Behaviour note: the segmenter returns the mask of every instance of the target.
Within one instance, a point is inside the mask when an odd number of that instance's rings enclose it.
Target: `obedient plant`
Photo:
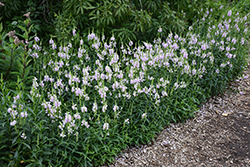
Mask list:
[[[198,105],[212,94],[216,93],[218,88],[223,90],[223,86],[244,69],[246,56],[243,49],[248,31],[245,26],[247,16],[241,17],[237,14],[229,11],[217,22],[213,20],[213,10],[208,10],[203,19],[193,25],[185,36],[170,33],[166,39],[158,38],[152,43],[145,42],[137,47],[133,41],[123,44],[120,49],[122,54],[116,53],[117,45],[115,37],[108,39],[98,37],[94,32],[89,34],[86,40],[80,38],[76,29],[72,32],[72,40],[66,45],[59,44],[56,39],[50,38],[50,49],[40,50],[41,46],[36,41],[31,56],[38,62],[34,68],[36,76],[33,80],[31,91],[25,96],[19,90],[13,99],[7,98],[8,94],[2,83],[3,100],[4,110],[0,110],[5,129],[3,133],[3,150],[7,153],[2,157],[12,154],[11,163],[4,159],[6,163],[32,165],[64,165],[96,166],[106,163],[111,163],[120,151],[130,145],[137,145],[150,142],[158,131],[171,122],[184,121],[188,118],[193,117]],[[23,108],[19,108],[14,103],[22,103]],[[27,96],[32,103],[24,103]],[[7,146],[10,142],[15,143],[11,147]],[[7,135],[11,136],[8,140],[4,140]],[[88,41],[88,49],[84,41]],[[159,28],[158,35],[162,32]]]

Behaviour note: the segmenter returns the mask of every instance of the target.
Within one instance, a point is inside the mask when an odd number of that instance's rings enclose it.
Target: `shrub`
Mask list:
[[[54,14],[61,10],[62,6],[62,0],[53,1],[47,0],[35,0],[37,1],[29,0],[3,0],[5,1],[1,1],[0,8],[0,15],[2,18],[4,30],[7,32],[12,30],[15,29],[17,33],[22,33],[22,31],[19,31],[18,26],[19,25],[23,26],[23,14],[30,12],[31,24],[35,25],[34,26],[32,30],[32,33],[36,33],[45,41],[49,39],[50,38],[50,34],[54,34],[55,33],[54,28],[55,30],[54,21],[55,19]]]
[[[7,83],[8,88],[10,88],[14,90],[19,89],[24,90],[22,91],[29,90],[31,85],[28,84],[32,82],[33,77],[29,75],[31,70],[32,70],[32,65],[31,67],[30,63],[32,60],[29,54],[32,54],[31,47],[36,47],[33,43],[33,36],[30,36],[31,31],[33,27],[34,26],[30,24],[30,21],[29,14],[26,14],[27,18],[24,22],[25,26],[18,25],[18,28],[22,30],[23,31],[23,35],[19,34],[17,34],[15,30],[11,31],[7,33],[3,32],[2,24],[0,24],[0,34],[2,31],[2,34],[0,36],[0,71],[3,76],[3,78]],[[22,86],[18,88],[17,89],[17,85]],[[38,36],[35,40],[39,40]]]
[[[97,1],[87,0],[83,1],[73,0],[63,0],[63,8],[60,13],[56,15],[56,36],[61,40],[69,41],[72,36],[71,31],[77,27],[81,35],[86,35],[94,29],[96,34],[101,37],[102,33],[108,38],[115,37],[118,46],[121,47],[121,41],[128,44],[130,40],[141,43],[144,41],[152,42],[156,37],[158,29],[161,28],[161,36],[166,39],[168,35],[171,32],[179,34],[179,35],[186,31],[189,25],[193,23],[195,17],[200,18],[203,12],[198,9],[203,8],[215,8],[223,4],[227,4],[226,1],[221,1],[217,2],[209,0],[203,1],[193,1],[189,0],[185,1],[181,0],[171,1],[149,0],[132,1],[126,0],[113,0]]]

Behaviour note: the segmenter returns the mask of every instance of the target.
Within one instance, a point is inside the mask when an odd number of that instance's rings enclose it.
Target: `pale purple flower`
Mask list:
[[[53,43],[52,45],[52,49],[54,50],[58,47],[55,46],[57,45]]]
[[[241,45],[243,45],[245,41],[243,37],[241,40]]]
[[[61,103],[60,101],[56,100],[54,103],[54,104],[56,108],[60,107]]]
[[[176,44],[178,43],[174,43],[172,46],[173,49],[176,50],[180,47]]]
[[[27,137],[25,133],[22,133],[21,138],[26,139]]]
[[[82,113],[83,112],[87,112],[87,108],[88,107],[84,106],[82,107],[81,108]]]
[[[226,54],[229,59],[231,59],[233,55],[229,53],[227,54]]]
[[[248,29],[249,28],[245,28],[243,32],[243,33],[247,33]]]
[[[36,42],[40,41],[39,37],[34,37],[34,38]]]
[[[234,38],[232,40],[233,45],[234,44],[238,41]]]
[[[158,32],[162,32],[162,28],[159,28]]]
[[[61,132],[60,137],[64,137],[67,136],[63,133],[65,132]]]
[[[103,128],[103,130],[108,130],[109,128],[109,123],[104,123]]]
[[[102,41],[104,41],[105,40],[105,36],[103,35],[102,37]]]
[[[44,84],[42,80],[39,85],[42,87],[44,87]]]
[[[228,33],[226,32],[225,31],[222,35],[222,37],[226,37]]]
[[[50,78],[47,74],[46,76],[45,74],[44,79],[45,82],[50,80]]]
[[[49,44],[54,44],[54,42],[51,38],[49,41]]]
[[[133,41],[130,41],[129,44],[129,46],[132,46],[133,45]]]
[[[152,44],[144,43],[144,44],[146,48],[146,49],[150,50],[152,48]]]
[[[219,73],[219,69],[216,69],[216,73]]]
[[[19,99],[20,99],[20,95],[19,94],[15,97],[14,98],[15,101]]]
[[[196,73],[196,69],[193,69],[192,72],[193,75],[197,74]]]
[[[94,33],[92,33],[88,35],[88,40],[92,40],[93,39],[96,37]]]
[[[9,125],[13,126],[18,122],[15,120],[9,123],[11,124]]]
[[[109,106],[105,103],[102,108],[102,110],[104,113],[107,109],[107,106]]]
[[[115,40],[115,37],[113,35],[110,40],[113,41]]]
[[[87,123],[89,122],[87,122],[84,120],[83,119],[81,126],[83,126],[83,125],[87,127],[85,128],[89,128],[90,125]]]
[[[129,118],[125,120],[125,123],[128,123],[129,125],[130,121],[129,123]]]
[[[95,112],[97,111],[98,107],[96,101],[93,105],[92,111]]]
[[[174,37],[174,39],[178,39],[180,37],[176,34]]]
[[[232,11],[230,9],[228,12],[228,13],[229,18],[232,14]]]
[[[75,113],[77,114],[74,114],[74,118],[77,119],[81,119],[81,117],[79,113]]]
[[[26,110],[25,112],[21,112],[20,115],[22,118],[29,116],[28,115]]]
[[[72,32],[74,37],[76,34],[76,32],[75,34],[76,30],[74,28]]]
[[[227,65],[222,63],[220,66],[221,68],[222,66],[222,68],[226,66]]]
[[[115,113],[117,110],[119,110],[119,106],[115,105],[114,105],[113,109]]]
[[[12,106],[12,108],[16,108],[17,107],[14,103]]]
[[[11,114],[12,112],[13,114],[13,110],[10,108],[9,107],[7,111],[9,111],[7,112]]]
[[[73,104],[72,108],[73,110],[77,110],[76,104]]]
[[[64,122],[65,124],[72,121],[72,117],[69,113],[65,113],[65,118]]]
[[[247,16],[244,16],[244,20],[246,21],[247,20]]]
[[[142,115],[142,119],[146,118],[147,117],[147,113],[143,113]]]

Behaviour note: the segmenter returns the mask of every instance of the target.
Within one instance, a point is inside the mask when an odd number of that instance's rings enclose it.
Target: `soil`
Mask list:
[[[116,159],[114,163],[109,166],[114,167],[132,166],[130,167],[163,167],[180,166],[191,167],[195,166],[206,167],[212,166],[217,167],[223,166],[234,167],[250,167],[250,76],[250,63],[245,71],[243,77],[229,84],[230,88],[225,91],[224,95],[212,97],[205,103],[201,106],[194,119],[190,119],[183,123],[172,124],[163,130],[150,145],[143,145],[136,147],[132,147],[123,151]]]

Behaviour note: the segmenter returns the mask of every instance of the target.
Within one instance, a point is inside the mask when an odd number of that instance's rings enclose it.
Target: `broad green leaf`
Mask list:
[[[20,25],[18,25],[19,28],[25,32],[27,32],[26,28]]]

